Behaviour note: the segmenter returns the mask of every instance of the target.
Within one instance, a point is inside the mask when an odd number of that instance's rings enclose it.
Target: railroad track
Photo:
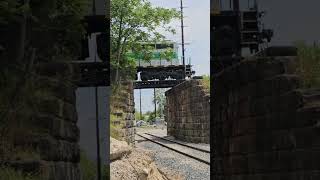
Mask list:
[[[148,133],[144,133],[146,134],[160,139],[171,142],[177,144],[181,145],[182,146],[197,150],[202,152],[209,153],[211,152],[208,150],[203,149],[192,146],[185,144],[172,140],[158,136]]]
[[[208,161],[210,158],[210,151],[199,148],[198,148],[191,146],[178,142],[161,137],[153,135],[148,133],[144,133],[145,135],[138,134],[138,132],[136,135],[156,144],[157,144],[170,150],[178,153],[205,164],[210,165],[210,161]],[[180,148],[175,148],[163,142],[164,141],[166,141],[177,146],[180,146]],[[209,157],[207,158],[199,157],[200,154],[207,156]],[[157,138],[155,139],[153,139],[149,137],[144,136],[147,135],[149,136]]]

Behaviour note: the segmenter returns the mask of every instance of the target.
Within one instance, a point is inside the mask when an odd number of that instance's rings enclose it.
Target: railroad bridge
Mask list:
[[[209,143],[209,131],[210,107],[209,103],[210,99],[209,90],[205,90],[201,83],[201,80],[197,79],[190,79],[188,80],[178,80],[156,81],[125,82],[122,82],[122,92],[121,94],[122,98],[121,105],[117,105],[123,113],[115,114],[118,118],[117,124],[122,124],[123,128],[122,133],[125,140],[130,143],[134,142],[135,131],[134,118],[134,89],[172,88],[166,92],[167,105],[165,108],[165,119],[167,123],[167,131],[169,136],[173,136],[177,139],[189,142],[202,143]]]

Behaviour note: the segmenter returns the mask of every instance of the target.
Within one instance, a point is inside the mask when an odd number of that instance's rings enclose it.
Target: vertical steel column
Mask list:
[[[97,175],[98,180],[101,180],[101,165],[100,148],[100,138],[99,121],[99,115],[98,106],[99,108],[98,103],[98,88],[96,85],[95,90],[95,101],[96,117],[96,131],[97,147],[97,169],[98,177]]]
[[[95,86],[95,100],[96,118],[96,133],[97,151],[97,180],[102,180],[101,173],[101,165],[100,148],[100,137],[99,120],[99,114],[98,107],[99,109],[98,102],[98,88],[99,87]],[[96,4],[95,0],[93,0],[93,5],[92,10],[94,16],[96,13]],[[95,49],[94,54],[95,52],[94,58],[95,63],[98,60],[96,59],[97,53],[97,45],[95,42]],[[95,38],[96,39],[97,35]]]

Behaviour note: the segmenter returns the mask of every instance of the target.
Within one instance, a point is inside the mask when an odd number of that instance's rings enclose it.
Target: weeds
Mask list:
[[[309,45],[303,42],[296,42],[296,45],[298,49],[298,63],[297,72],[300,77],[301,77],[302,81],[302,86],[305,88],[320,88],[320,46],[319,44]]]
[[[93,161],[89,160],[85,153],[86,152],[81,151],[80,158],[80,166],[82,177],[83,180],[94,180],[96,177],[97,169],[96,165]]]
[[[209,94],[210,90],[210,76],[206,75],[204,75],[202,80],[201,81],[201,82],[204,87],[207,93],[208,92]]]

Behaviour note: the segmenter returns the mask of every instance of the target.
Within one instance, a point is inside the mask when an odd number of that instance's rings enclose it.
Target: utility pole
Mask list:
[[[156,106],[156,92],[154,87],[154,102],[155,112],[154,110],[155,117],[156,119],[156,109],[157,111]]]
[[[183,12],[183,3],[182,1],[184,0],[180,0],[181,17],[181,28],[182,44],[182,59],[184,68],[184,72],[183,72],[184,74],[183,75],[185,80],[186,72],[185,58],[185,54],[184,39],[184,26],[183,17],[184,19]]]
[[[141,89],[139,89],[140,93],[140,120],[143,120],[141,119],[142,117],[142,109],[141,98],[142,100],[141,95]]]

